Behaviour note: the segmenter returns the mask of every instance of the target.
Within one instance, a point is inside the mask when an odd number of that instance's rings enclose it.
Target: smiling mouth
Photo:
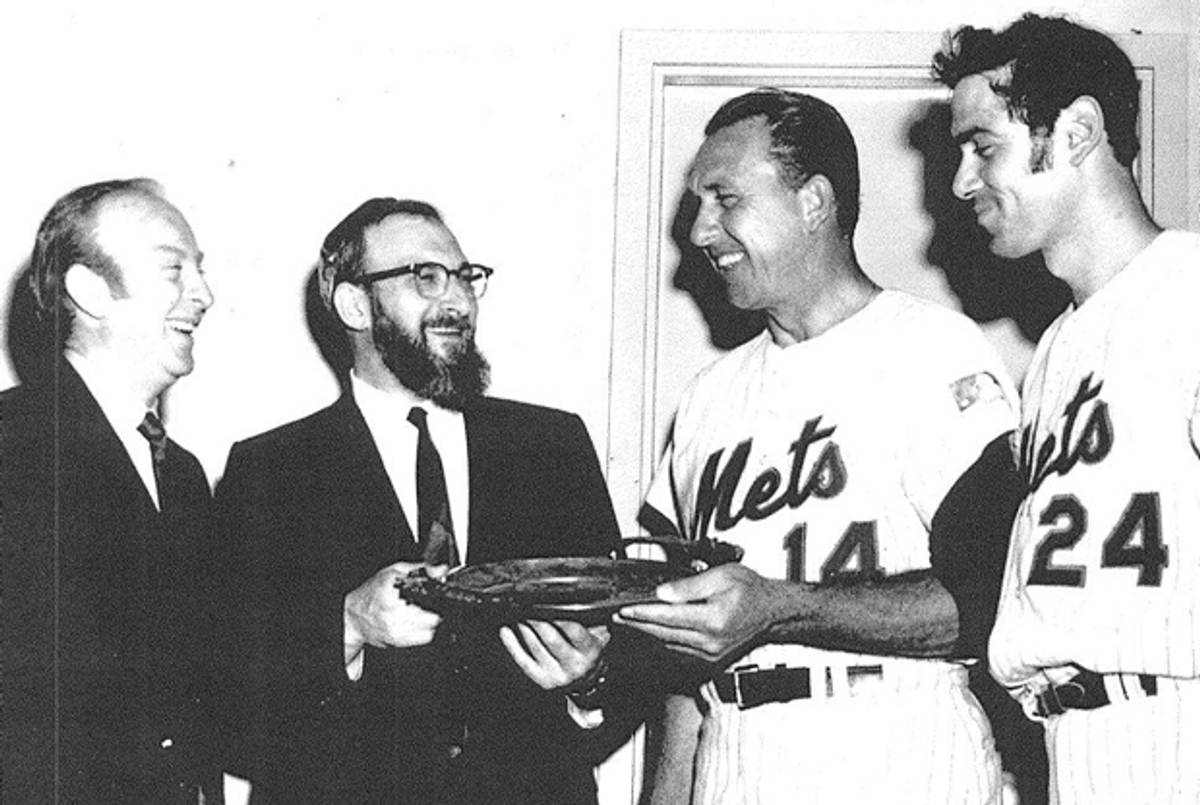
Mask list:
[[[722,273],[728,272],[731,269],[745,258],[745,253],[740,251],[717,254],[708,251],[708,258],[715,269]]]
[[[431,335],[444,338],[459,339],[467,339],[470,334],[470,328],[449,326],[426,326],[425,331],[427,336]]]
[[[170,328],[176,331],[189,336],[193,335],[200,323],[199,319],[193,320],[171,319],[166,322]]]
[[[977,221],[980,225],[984,225],[984,219],[993,216],[997,211],[997,207],[993,204],[988,203],[974,206],[974,213]]]

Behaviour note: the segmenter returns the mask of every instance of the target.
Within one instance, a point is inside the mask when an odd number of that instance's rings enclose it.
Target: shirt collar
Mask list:
[[[430,421],[447,421],[461,419],[461,413],[441,407],[432,401],[417,395],[403,385],[394,390],[384,391],[372,385],[351,370],[350,375],[351,393],[367,421],[389,420],[395,416],[397,410],[401,410],[406,414],[411,407],[418,406],[425,410]]]

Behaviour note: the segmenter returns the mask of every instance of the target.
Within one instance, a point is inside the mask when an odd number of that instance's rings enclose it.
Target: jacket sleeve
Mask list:
[[[218,582],[219,596],[217,653],[221,670],[222,735],[229,752],[228,767],[252,780],[261,773],[260,765],[265,759],[279,757],[286,748],[273,746],[285,737],[310,731],[323,712],[334,707],[351,684],[344,672],[342,650],[341,593],[322,577],[316,564],[306,567],[303,544],[296,536],[306,519],[304,510],[296,508],[289,474],[246,447],[235,444],[216,492],[217,531],[220,548]]]
[[[620,534],[611,499],[595,449],[584,424],[578,416],[573,415],[569,421],[567,441],[569,454],[575,457],[574,468],[576,475],[573,480],[574,490],[568,494],[566,499],[577,501],[578,511],[576,516],[582,538],[589,543],[590,551],[600,555],[607,555],[618,545]]]

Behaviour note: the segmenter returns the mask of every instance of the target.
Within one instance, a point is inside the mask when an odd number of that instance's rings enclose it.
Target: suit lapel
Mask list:
[[[480,544],[482,529],[478,527],[482,514],[481,507],[485,506],[482,493],[482,478],[486,475],[490,452],[488,448],[486,434],[486,417],[481,414],[478,405],[464,411],[464,423],[466,435],[468,460],[468,493],[469,517],[467,537],[467,553],[464,559],[464,564],[477,564],[482,562],[487,553],[486,547]]]
[[[61,364],[54,396],[58,434],[56,448],[62,472],[69,473],[86,467],[89,474],[95,473],[90,479],[82,479],[88,488],[102,486],[134,508],[139,516],[146,516],[157,512],[152,498],[115,431],[83,381],[65,359]],[[97,468],[103,468],[104,473],[97,473]]]
[[[56,521],[53,531],[56,547],[56,618],[59,630],[55,656],[63,668],[90,668],[89,663],[98,663],[96,673],[105,679],[121,679],[122,667],[132,657],[144,658],[146,675],[159,666],[152,647],[161,645],[159,629],[172,618],[153,601],[153,591],[164,585],[162,572],[172,572],[170,535],[120,439],[79,376],[64,362],[52,394],[55,430],[52,441],[55,464]],[[115,706],[111,697],[127,695],[110,689],[97,695],[102,707]],[[156,719],[159,714],[158,703],[146,706]]]
[[[483,398],[463,412],[467,439],[469,488],[469,516],[467,564],[478,564],[506,557],[503,545],[498,543],[488,524],[496,522],[496,510],[505,504],[495,492],[494,478],[504,477],[511,470],[506,465],[507,454],[494,412],[487,406],[487,399]]]
[[[354,519],[373,531],[379,531],[379,523],[388,523],[388,532],[394,534],[399,552],[396,560],[417,561],[417,543],[385,468],[379,450],[363,417],[351,395],[346,394],[335,403],[332,409],[335,424],[330,433],[333,440],[330,449],[338,458],[332,461],[330,471],[340,472],[344,482],[346,494],[343,500],[356,501],[359,511],[353,513]]]
[[[198,461],[180,445],[168,438],[168,447],[163,464],[160,483],[166,488],[159,488],[160,505],[163,512],[185,512],[206,510],[211,500],[207,479]]]

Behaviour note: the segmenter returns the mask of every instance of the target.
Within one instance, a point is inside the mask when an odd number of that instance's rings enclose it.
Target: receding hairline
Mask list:
[[[124,188],[108,194],[98,200],[91,211],[87,229],[89,242],[110,260],[114,257],[103,247],[100,236],[101,218],[107,213],[126,213],[144,218],[156,217],[167,220],[184,233],[191,242],[192,250],[183,249],[172,243],[157,243],[152,247],[158,251],[168,251],[182,256],[195,257],[198,264],[203,261],[204,253],[200,250],[190,223],[179,208],[170,201],[156,182],[148,181],[143,185]]]
[[[386,216],[364,228],[361,233],[363,254],[361,259],[365,260],[372,245],[387,241],[381,233],[382,227],[394,219],[399,219],[400,232],[396,234],[400,238],[407,236],[424,240],[446,240],[446,244],[462,254],[462,247],[457,237],[443,219],[412,212],[400,211]],[[436,234],[431,238],[427,235],[418,234],[423,224],[430,231]],[[413,248],[416,243],[406,244],[406,248]]]
[[[763,136],[760,141],[763,145],[763,157],[768,161],[779,175],[781,166],[778,155],[772,151],[773,142],[770,128],[769,119],[764,112],[734,121],[713,131],[704,138],[689,166],[685,178],[685,186],[694,193],[697,189],[713,189],[717,183],[710,183],[701,188],[697,188],[695,184],[697,179],[696,170],[701,154],[712,141],[723,133],[743,125],[748,126],[758,125]]]
[[[394,219],[401,219],[403,227],[426,225],[433,229],[444,231],[457,245],[458,239],[442,218],[423,214],[418,212],[400,211],[387,215],[375,222],[370,224],[363,228],[362,233],[363,248],[367,246],[368,239],[386,224]]]
[[[425,222],[447,228],[443,220],[439,217],[411,211],[397,211],[388,214],[376,221],[368,225],[364,228],[364,232],[379,226],[394,218],[410,219],[415,222]]]

